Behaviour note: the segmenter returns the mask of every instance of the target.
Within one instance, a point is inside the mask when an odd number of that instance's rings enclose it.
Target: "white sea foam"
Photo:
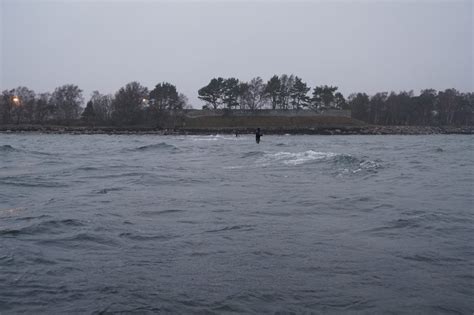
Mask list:
[[[236,141],[247,140],[250,138],[248,137],[239,135],[238,137],[230,135],[222,135],[216,134],[218,135],[200,136],[190,136],[190,138],[194,141],[210,141],[227,140]]]
[[[332,158],[338,155],[332,152],[321,152],[310,150],[306,151],[298,152],[287,152],[265,153],[263,157],[258,160],[257,159],[257,163],[263,166],[269,165],[277,163],[281,163],[287,165],[298,165],[313,161],[324,160]]]

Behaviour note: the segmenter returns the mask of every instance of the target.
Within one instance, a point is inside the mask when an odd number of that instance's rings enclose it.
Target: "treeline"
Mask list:
[[[284,74],[280,76],[275,75],[265,82],[259,77],[254,78],[248,82],[242,82],[235,78],[229,78],[225,79],[221,77],[214,78],[205,86],[198,90],[198,97],[206,103],[205,108],[214,109],[223,108],[234,109],[253,110],[264,109],[295,110],[308,108],[317,110],[328,109],[350,109],[343,95],[337,91],[339,87],[323,85],[314,87],[309,96],[311,88],[297,76]]]
[[[447,89],[444,91],[438,91],[431,89],[426,89],[421,91],[420,95],[415,96],[413,91],[396,93],[395,92],[387,93],[388,92],[377,93],[370,97],[364,93],[351,94],[348,99],[348,104],[352,111],[352,117],[372,124],[383,125],[472,125],[474,122],[474,93],[461,93],[455,89]]]
[[[338,87],[323,85],[311,88],[297,76],[284,74],[280,76],[275,75],[265,83],[259,76],[247,82],[242,82],[235,78],[213,78],[209,83],[198,91],[199,98],[206,102],[206,107],[212,109],[224,108],[233,109],[237,108],[246,110],[271,109],[289,110],[308,109],[319,111],[330,109],[351,109],[352,117],[371,124],[386,125],[469,125],[474,123],[474,93],[462,93],[454,89],[447,89],[443,91],[438,91],[431,89],[422,90],[419,96],[415,96],[413,91],[391,92],[383,92],[370,96],[365,93],[354,93],[349,95],[347,99],[338,91]]]
[[[214,78],[205,86],[198,90],[198,98],[205,103],[203,109],[215,110],[219,109],[234,110],[238,109],[253,111],[265,109],[282,110],[312,110],[317,112],[329,109],[344,109],[351,110],[353,118],[372,124],[383,125],[472,125],[474,121],[474,93],[462,93],[454,89],[439,91],[431,89],[422,90],[419,96],[414,95],[413,91],[394,93],[383,92],[370,96],[365,93],[354,93],[345,98],[336,86],[323,85],[311,87],[298,76],[284,74],[279,76],[275,75],[265,82],[262,78],[256,77],[247,82],[234,78]],[[84,98],[81,90],[78,86],[69,84],[58,87],[51,93],[36,94],[33,90],[23,87],[3,91],[0,97],[0,123],[5,124],[33,123],[38,124],[71,124],[78,123],[112,125],[123,125],[146,124],[161,126],[173,119],[177,119],[182,110],[191,108],[185,95],[178,92],[176,86],[167,82],[159,83],[151,91],[137,82],[130,82],[112,95],[105,95],[94,90],[84,109]]]
[[[166,82],[157,84],[154,89],[150,91],[138,82],[131,82],[118,90],[114,95],[104,95],[95,90],[84,108],[82,107],[84,103],[83,91],[76,85],[69,84],[58,87],[51,93],[43,93],[37,94],[32,90],[25,87],[19,87],[15,89],[3,91],[0,97],[0,122],[4,124],[23,123],[48,124],[69,124],[74,123],[128,125],[148,123],[156,124],[168,116],[170,112],[178,111],[189,107],[186,96],[178,92],[175,86]]]

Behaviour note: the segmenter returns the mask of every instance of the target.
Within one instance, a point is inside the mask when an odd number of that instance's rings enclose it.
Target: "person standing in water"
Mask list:
[[[258,144],[260,142],[260,138],[262,135],[260,128],[257,128],[256,132],[255,136],[256,134],[256,143]]]

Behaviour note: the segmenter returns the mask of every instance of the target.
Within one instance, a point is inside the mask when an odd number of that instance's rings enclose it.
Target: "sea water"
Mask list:
[[[474,309],[474,282],[473,137],[457,135],[401,136],[263,136],[259,145],[251,135],[231,136],[75,135],[0,134],[0,313],[104,313],[127,312],[218,313],[229,312],[262,313],[284,312],[359,313],[472,313]]]

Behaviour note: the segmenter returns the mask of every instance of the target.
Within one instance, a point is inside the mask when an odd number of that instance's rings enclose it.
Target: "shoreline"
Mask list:
[[[226,134],[254,134],[254,128],[186,128],[164,129],[142,126],[119,127],[107,126],[99,126],[95,127],[85,126],[63,126],[41,125],[5,125],[7,126],[0,126],[0,134],[22,133],[63,134],[99,134],[120,135],[129,134],[133,135],[138,134],[173,135],[203,135]],[[269,135],[281,135],[285,134],[296,135],[421,135],[444,134],[474,134],[474,126],[385,126],[375,125],[353,126],[326,126],[323,125],[315,127],[309,127],[263,128],[263,133]]]

